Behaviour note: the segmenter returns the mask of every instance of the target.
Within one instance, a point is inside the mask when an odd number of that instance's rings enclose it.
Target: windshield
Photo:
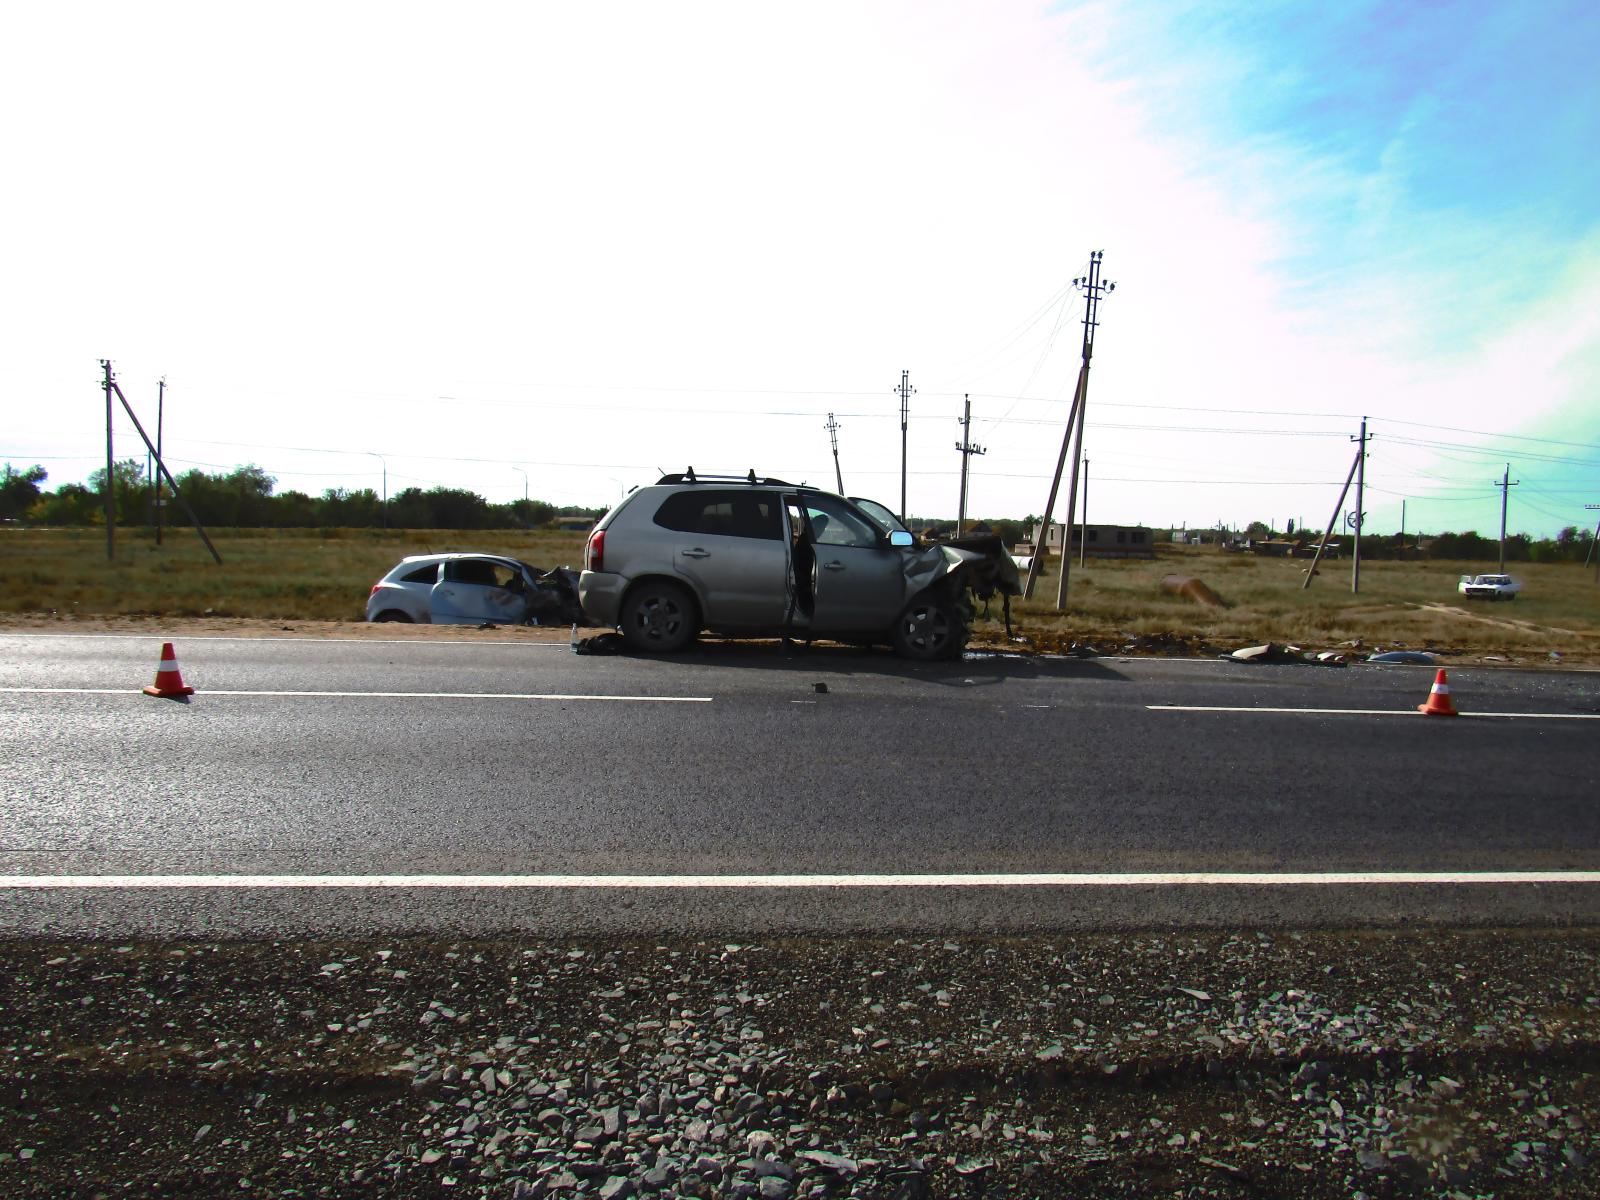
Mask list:
[[[895,514],[885,506],[873,500],[852,496],[851,501],[866,515],[886,533],[898,531],[908,531]]]

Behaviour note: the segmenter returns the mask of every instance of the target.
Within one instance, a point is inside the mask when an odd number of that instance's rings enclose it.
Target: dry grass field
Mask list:
[[[1524,662],[1600,663],[1600,590],[1592,570],[1569,564],[1515,564],[1511,572],[1525,583],[1523,594],[1513,603],[1466,602],[1455,591],[1458,574],[1493,569],[1494,563],[1364,562],[1361,593],[1351,594],[1349,561],[1326,563],[1309,590],[1301,590],[1305,560],[1260,558],[1206,547],[1163,546],[1157,560],[1092,561],[1072,571],[1068,612],[1056,613],[1054,559],[1033,600],[1013,605],[1018,629],[1042,650],[1086,642],[1104,651],[1184,646],[1192,652],[1274,641],[1330,650],[1358,640],[1364,648],[1429,648],[1460,658],[1502,657]],[[582,565],[582,533],[337,530],[221,530],[212,534],[225,562],[215,565],[190,529],[169,530],[163,547],[145,530],[118,530],[116,562],[107,563],[103,530],[13,529],[0,532],[0,611],[9,622],[142,617],[360,622],[369,586],[405,554],[466,549],[514,555],[541,568]],[[1225,604],[1212,609],[1162,591],[1161,580],[1170,573],[1201,578]],[[978,643],[1004,644],[998,619],[979,623]]]

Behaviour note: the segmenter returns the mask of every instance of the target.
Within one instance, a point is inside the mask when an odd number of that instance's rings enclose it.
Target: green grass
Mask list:
[[[1055,612],[1056,559],[1037,587],[1035,599],[1013,605],[1022,628],[1045,639],[1105,641],[1131,634],[1180,634],[1228,647],[1271,640],[1327,647],[1346,641],[1527,655],[1558,650],[1576,660],[1600,656],[1600,592],[1592,570],[1573,564],[1514,564],[1510,571],[1526,585],[1515,603],[1466,602],[1455,590],[1459,574],[1493,569],[1493,563],[1364,562],[1360,595],[1351,594],[1349,560],[1326,563],[1308,591],[1300,589],[1307,560],[1262,558],[1205,547],[1164,547],[1156,560],[1095,560],[1073,569],[1068,610]],[[404,555],[444,550],[474,550],[512,555],[540,567],[580,566],[585,535],[567,532],[364,530],[213,530],[224,564],[215,565],[191,529],[170,529],[161,547],[147,530],[118,530],[116,561],[106,562],[104,530],[14,529],[0,532],[0,612],[360,621],[370,586]],[[1196,575],[1220,595],[1226,606],[1210,609],[1161,591],[1167,574]],[[1465,609],[1471,617],[1426,611],[1424,603]],[[1493,621],[1527,622],[1539,630],[1500,628]]]
[[[355,530],[210,530],[224,563],[217,566],[191,529],[168,530],[160,547],[148,530],[118,530],[115,561],[107,562],[104,529],[30,529],[0,532],[0,612],[99,615],[213,616],[276,619],[361,620],[370,586],[405,555],[450,550],[471,550],[515,556],[540,568],[581,565],[585,534],[568,532]]]

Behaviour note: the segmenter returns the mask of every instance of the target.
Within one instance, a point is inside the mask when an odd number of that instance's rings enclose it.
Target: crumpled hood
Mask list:
[[[908,586],[908,595],[915,595],[944,578],[959,575],[963,586],[972,590],[983,600],[997,592],[1006,596],[1021,595],[1023,590],[1019,573],[1000,538],[995,535],[971,535],[941,543],[920,544],[904,553],[904,571]]]

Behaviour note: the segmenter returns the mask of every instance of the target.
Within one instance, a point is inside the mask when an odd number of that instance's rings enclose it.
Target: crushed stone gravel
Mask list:
[[[0,1196],[228,1196],[297,1197],[824,1197],[1591,1197],[1599,1194],[1600,931],[1585,929],[763,940],[758,942],[439,940],[124,943],[15,941],[0,944]]]

